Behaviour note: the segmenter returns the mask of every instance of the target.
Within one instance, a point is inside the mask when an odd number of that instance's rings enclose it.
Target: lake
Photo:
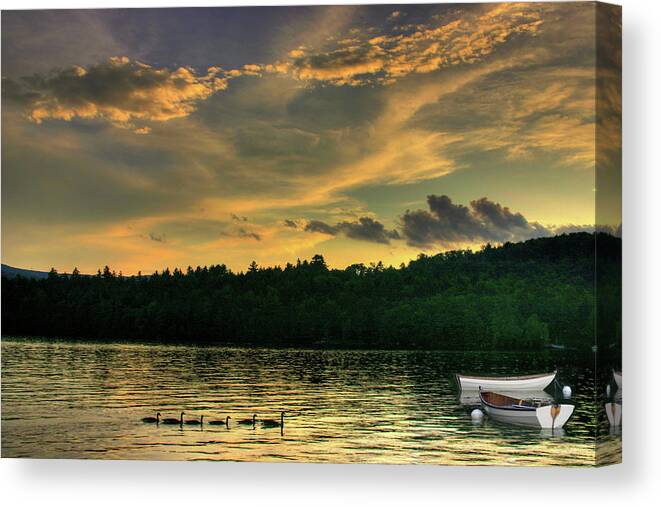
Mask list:
[[[284,350],[145,345],[56,343],[2,340],[2,457],[180,460],[287,461],[307,462],[484,465],[591,465],[594,460],[596,395],[594,385],[593,357],[565,351],[526,353]],[[515,374],[550,371],[558,367],[560,383],[571,385],[576,411],[563,430],[554,432],[508,426],[485,419],[480,425],[471,422],[470,407],[460,404],[453,376],[457,372]],[[161,412],[164,417],[178,417],[183,409],[186,420],[204,415],[206,421],[232,416],[229,427],[207,425],[199,427],[145,424],[140,419]],[[236,420],[252,417],[279,419],[281,409],[286,411],[284,430],[237,425]],[[602,443],[611,452],[619,452],[620,432],[611,432]]]

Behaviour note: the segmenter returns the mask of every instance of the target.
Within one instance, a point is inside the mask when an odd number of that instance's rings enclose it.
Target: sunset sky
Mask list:
[[[252,259],[261,265],[283,264],[321,253],[332,267],[374,261],[397,265],[420,254],[542,236],[589,227],[595,220],[595,9],[593,3],[430,5],[2,12],[2,263],[24,268],[93,271],[107,264],[125,274],[158,269],[224,263],[234,270],[245,270]]]

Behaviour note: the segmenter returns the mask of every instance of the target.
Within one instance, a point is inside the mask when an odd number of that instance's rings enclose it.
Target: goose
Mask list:
[[[209,421],[208,425],[224,425],[227,427],[229,427],[229,420],[232,418],[229,416],[227,416],[224,421],[222,420],[215,420]]]
[[[201,416],[199,420],[195,419],[183,421],[187,425],[197,425],[202,426],[203,424],[204,415],[201,415]]]
[[[182,411],[180,415],[180,419],[172,418],[167,418],[160,421],[164,424],[171,425],[177,424],[178,425],[183,425],[183,420],[184,412]]]
[[[271,419],[265,419],[261,421],[263,427],[267,428],[271,428],[284,427],[284,416],[285,412],[283,411],[282,410],[281,415],[279,423],[277,420]]]
[[[161,414],[160,412],[157,412],[156,417],[146,417],[142,418],[142,422],[147,423],[154,423],[159,424],[160,420]]]
[[[256,419],[257,415],[255,414],[253,414],[252,418],[248,419],[243,419],[238,421],[239,424],[244,425],[250,425],[254,427],[256,423]]]

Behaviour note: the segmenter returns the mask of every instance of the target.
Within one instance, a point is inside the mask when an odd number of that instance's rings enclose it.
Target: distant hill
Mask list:
[[[455,251],[423,256],[397,268],[374,264],[355,264],[344,269],[330,269],[321,255],[286,266],[262,267],[253,263],[247,272],[233,273],[223,265],[159,272],[143,278],[120,276],[106,268],[99,276],[63,276],[32,279],[16,276],[2,280],[2,332],[7,336],[65,337],[86,340],[147,341],[245,346],[473,350],[535,350],[553,344],[567,349],[590,350],[598,334],[600,343],[619,343],[621,288],[621,239],[604,234],[577,233],[487,247],[477,252]]]
[[[48,277],[48,272],[44,272],[40,271],[25,269],[13,267],[2,263],[1,267],[1,271],[2,277],[13,278],[20,276],[25,278],[34,279],[44,279]]]

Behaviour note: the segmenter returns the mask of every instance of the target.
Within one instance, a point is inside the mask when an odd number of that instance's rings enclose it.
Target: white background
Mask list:
[[[658,505],[661,486],[659,435],[661,420],[655,379],[661,371],[659,312],[661,249],[659,238],[660,164],[661,131],[658,126],[661,83],[659,67],[661,44],[660,3],[653,0],[622,0],[624,51],[624,332],[627,412],[624,430],[624,464],[600,469],[449,467],[427,466],[371,466],[235,463],[136,462],[1,459],[0,464],[0,494],[3,505],[14,506],[38,504],[61,505],[187,505],[205,506],[254,505],[372,505],[453,504],[472,506],[527,505],[561,507],[575,505]],[[70,8],[244,4],[291,4],[316,2],[269,2],[265,0],[223,2],[162,0],[133,2],[121,1],[25,0],[21,2],[0,0],[1,8]]]

